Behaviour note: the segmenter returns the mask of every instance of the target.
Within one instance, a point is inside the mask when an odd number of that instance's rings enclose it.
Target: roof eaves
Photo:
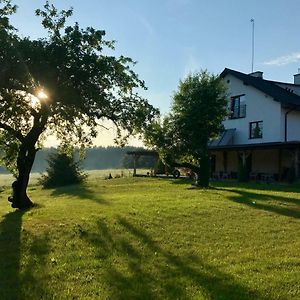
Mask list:
[[[245,85],[250,85],[270,96],[276,101],[285,104],[296,106],[300,106],[300,96],[290,92],[279,86],[274,82],[260,78],[254,77],[231,69],[225,68],[223,72],[219,75],[223,78],[228,74],[230,74],[241,80]]]

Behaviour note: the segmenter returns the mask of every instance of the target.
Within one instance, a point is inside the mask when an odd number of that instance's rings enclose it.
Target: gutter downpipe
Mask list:
[[[286,112],[285,113],[285,128],[284,137],[284,141],[287,142],[287,133],[288,135],[287,130],[287,124],[288,126],[287,121],[287,117],[289,113],[295,110],[296,109],[291,109]]]

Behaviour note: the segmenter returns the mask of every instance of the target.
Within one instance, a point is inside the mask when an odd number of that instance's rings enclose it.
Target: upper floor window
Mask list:
[[[246,117],[246,110],[245,95],[241,95],[237,96],[231,97],[230,108],[230,114],[229,118],[232,119],[242,118]]]
[[[249,127],[250,134],[249,137],[251,139],[262,138],[263,136],[263,121],[257,121],[255,122],[250,122]]]

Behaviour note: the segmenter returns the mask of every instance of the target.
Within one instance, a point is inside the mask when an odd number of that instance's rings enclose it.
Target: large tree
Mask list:
[[[152,124],[146,135],[146,140],[148,144],[156,146],[161,156],[166,163],[173,166],[181,167],[190,167],[197,175],[197,184],[206,188],[209,183],[209,160],[208,143],[210,139],[216,138],[223,128],[222,123],[227,113],[227,105],[226,88],[222,80],[219,76],[212,75],[205,71],[198,72],[200,73],[191,74],[179,83],[178,90],[174,93],[171,113],[162,120]]]
[[[126,132],[127,135],[142,131],[158,112],[148,102],[137,94],[137,88],[145,88],[144,84],[130,68],[134,63],[131,59],[123,56],[116,57],[103,53],[110,53],[114,48],[114,42],[104,40],[105,31],[89,27],[82,30],[76,22],[74,26],[66,26],[66,19],[72,15],[72,9],[59,11],[47,1],[42,10],[37,10],[36,15],[42,17],[42,24],[48,33],[46,38],[36,40],[20,37],[9,21],[9,15],[16,12],[17,7],[8,0],[0,0],[0,106],[0,144],[2,159],[7,167],[15,173],[16,180],[13,184],[13,194],[9,198],[13,207],[24,209],[33,205],[26,192],[31,169],[37,152],[46,134],[56,133],[57,138],[61,140],[63,146],[82,147],[90,145],[91,141],[97,134],[97,127],[102,119],[110,120],[117,126],[119,134]]]

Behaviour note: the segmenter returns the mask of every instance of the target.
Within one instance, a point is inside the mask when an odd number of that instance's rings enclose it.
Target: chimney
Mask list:
[[[259,78],[263,79],[263,72],[259,71],[254,72],[247,75],[249,75],[253,77]]]
[[[300,68],[298,68],[298,73],[294,75],[294,84],[299,84],[300,86]]]

